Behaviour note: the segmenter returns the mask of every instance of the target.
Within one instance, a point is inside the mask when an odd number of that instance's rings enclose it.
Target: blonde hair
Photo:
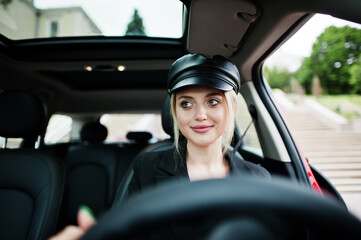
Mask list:
[[[224,156],[231,144],[233,138],[235,126],[235,117],[238,106],[237,94],[233,91],[226,91],[228,92],[224,92],[227,104],[227,127],[222,136],[223,149],[222,152]],[[174,142],[175,147],[178,153],[179,153],[179,147],[180,131],[178,125],[176,114],[176,101],[175,94],[174,92],[171,96],[170,100],[171,108],[171,112],[173,120]]]

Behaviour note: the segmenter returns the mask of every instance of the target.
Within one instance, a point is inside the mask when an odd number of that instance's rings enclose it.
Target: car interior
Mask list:
[[[132,239],[138,230],[151,229],[155,224],[164,225],[168,215],[148,210],[162,208],[169,213],[178,202],[178,213],[189,214],[169,217],[176,223],[185,218],[200,219],[213,215],[219,217],[222,210],[229,218],[236,219],[231,211],[245,213],[245,208],[237,208],[237,201],[252,204],[233,194],[238,182],[232,180],[210,181],[218,190],[214,191],[202,182],[189,186],[188,190],[179,184],[170,188],[164,187],[135,198],[133,202],[127,202],[127,187],[132,176],[132,164],[135,157],[142,152],[165,150],[173,146],[173,125],[166,86],[168,69],[175,60],[188,53],[201,53],[207,56],[222,55],[233,61],[238,68],[241,76],[240,105],[236,121],[237,125],[232,145],[244,160],[261,165],[268,170],[275,179],[280,178],[303,189],[301,193],[283,184],[278,189],[249,179],[238,185],[251,192],[257,187],[267,195],[278,194],[278,199],[250,193],[253,199],[263,199],[266,205],[259,205],[253,228],[245,227],[244,221],[228,221],[208,235],[210,239],[228,239],[252,228],[256,238],[283,239],[321,239],[332,236],[343,236],[337,229],[344,229],[343,233],[351,239],[357,239],[356,235],[360,233],[360,222],[347,213],[346,206],[338,192],[326,178],[316,170],[312,171],[297,145],[273,98],[267,82],[262,78],[262,66],[265,60],[295,33],[316,13],[328,14],[361,24],[361,2],[356,0],[333,1],[283,0],[174,0],[181,8],[181,36],[177,38],[138,36],[108,36],[96,34],[90,36],[18,37],[0,16],[0,133],[3,145],[0,154],[0,239],[45,239],[70,224],[76,224],[76,215],[80,205],[85,205],[92,209],[97,219],[105,218],[98,228],[86,235],[86,239],[109,239],[121,237]],[[110,131],[102,120],[105,114],[158,114],[165,137],[161,139],[146,130],[128,130],[122,140],[106,141]],[[67,142],[49,143],[45,141],[51,118],[55,115],[65,115],[72,118],[72,129]],[[298,229],[288,234],[279,234],[280,229],[268,233],[272,220],[268,220],[259,225],[256,219],[266,219],[260,211],[280,212],[294,224],[279,225],[291,229],[297,225],[321,230],[314,235]],[[5,7],[0,5],[0,15],[7,9],[24,5],[34,10],[36,1],[13,0]],[[224,187],[226,210],[217,208],[216,192]],[[202,202],[184,197],[203,193]],[[294,218],[281,207],[293,201],[294,205],[286,210],[296,214]],[[170,191],[169,203],[160,200],[166,191]],[[338,227],[326,234],[327,224]],[[301,203],[314,203],[313,207],[309,209]],[[15,148],[11,144],[13,139],[19,143]],[[330,202],[315,200],[314,195]],[[113,209],[119,209],[124,212],[114,214]],[[193,211],[196,205],[203,211]],[[126,224],[119,228],[120,221]],[[203,202],[208,208],[201,208]]]

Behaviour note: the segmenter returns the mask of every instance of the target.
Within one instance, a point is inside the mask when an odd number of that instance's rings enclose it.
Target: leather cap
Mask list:
[[[229,60],[219,55],[208,58],[201,54],[189,54],[180,58],[173,63],[169,71],[167,85],[169,94],[183,87],[195,85],[215,88],[224,91],[234,90],[237,94],[240,87],[240,76],[237,67]]]

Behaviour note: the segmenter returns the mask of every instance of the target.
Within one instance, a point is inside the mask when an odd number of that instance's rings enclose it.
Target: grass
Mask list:
[[[321,104],[326,107],[335,112],[346,118],[346,119],[350,121],[356,118],[360,118],[361,116],[361,95],[357,95],[355,94],[353,95],[322,95],[320,98],[316,99],[316,98],[312,96],[307,96],[316,100]]]

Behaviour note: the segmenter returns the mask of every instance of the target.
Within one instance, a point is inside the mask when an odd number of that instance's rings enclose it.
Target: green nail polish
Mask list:
[[[95,216],[93,212],[88,206],[84,205],[80,205],[79,210],[80,211],[86,211],[89,215],[95,219]]]

